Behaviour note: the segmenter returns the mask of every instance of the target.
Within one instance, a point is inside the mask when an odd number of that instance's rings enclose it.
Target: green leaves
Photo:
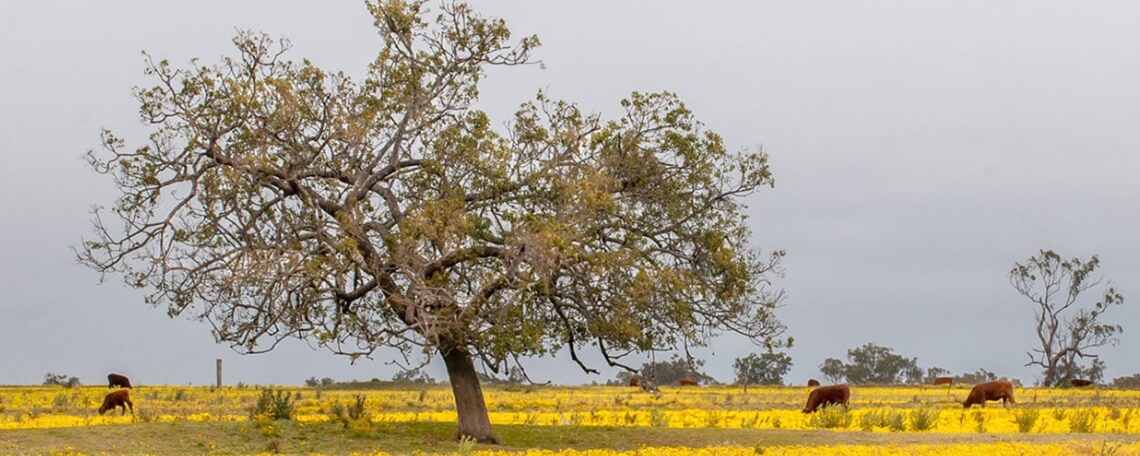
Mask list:
[[[724,139],[701,124],[674,93],[634,93],[621,102],[622,114],[611,120],[541,92],[518,110],[506,126],[473,107],[485,68],[529,63],[537,37],[514,40],[502,19],[481,17],[465,4],[447,3],[430,11],[423,2],[379,0],[366,4],[380,35],[380,47],[363,80],[288,58],[290,42],[246,31],[233,38],[235,53],[211,65],[193,61],[183,67],[146,57],[152,86],[135,90],[141,117],[153,130],[142,146],[128,151],[125,141],[105,131],[101,150],[87,155],[92,168],[114,180],[121,193],[112,217],[95,216],[95,239],[83,244],[80,260],[98,271],[122,273],[131,285],[151,289],[148,299],[179,315],[188,308],[214,324],[216,337],[249,351],[268,350],[285,337],[311,338],[339,353],[364,357],[378,348],[461,346],[495,368],[516,357],[595,347],[614,366],[629,352],[704,344],[719,331],[734,331],[765,345],[776,345],[784,328],[774,314],[783,294],[772,287],[783,252],[762,253],[752,248],[741,197],[772,182],[764,152],[728,152]]]

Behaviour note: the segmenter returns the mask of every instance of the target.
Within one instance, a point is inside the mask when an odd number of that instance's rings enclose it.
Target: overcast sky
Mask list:
[[[615,113],[620,99],[633,91],[676,91],[702,121],[735,148],[759,147],[770,153],[777,186],[748,198],[755,247],[786,250],[786,302],[779,314],[796,340],[790,384],[819,376],[819,363],[869,341],[893,348],[900,354],[959,373],[985,369],[1031,383],[1037,371],[1023,366],[1034,339],[1030,308],[1007,283],[1010,266],[1048,247],[1068,256],[1100,255],[1103,273],[1124,293],[1127,303],[1107,316],[1126,327],[1119,346],[1102,350],[1110,378],[1140,371],[1140,357],[1127,353],[1140,342],[1140,93],[1140,6],[1132,2],[980,1],[652,1],[475,1],[478,10],[505,18],[516,36],[538,34],[544,44],[535,55],[546,64],[491,73],[479,104],[501,123],[539,88],[592,112]],[[81,158],[106,126],[136,144],[145,136],[130,88],[146,84],[140,50],[182,65],[194,56],[209,64],[234,53],[229,40],[237,29],[254,29],[293,40],[292,59],[309,58],[322,67],[360,76],[379,44],[363,2],[240,1],[154,2],[0,1],[0,363],[0,384],[39,383],[47,371],[78,376],[85,383],[101,383],[108,371],[127,373],[141,384],[211,383],[215,358],[225,358],[227,382],[296,384],[311,376],[345,379],[391,378],[390,353],[356,364],[300,343],[286,344],[270,355],[242,356],[214,342],[207,323],[169,318],[114,276],[101,285],[97,274],[78,265],[70,248],[89,232],[89,207],[109,204],[116,195],[109,180],[90,171]],[[585,376],[567,357],[529,363],[532,379],[566,384],[612,378],[616,370]],[[758,349],[725,337],[703,352],[710,375],[729,382],[733,358]],[[443,379],[443,366],[431,366],[430,374]]]

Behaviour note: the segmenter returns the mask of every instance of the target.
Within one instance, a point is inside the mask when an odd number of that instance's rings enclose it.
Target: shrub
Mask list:
[[[941,412],[932,408],[922,407],[911,411],[910,418],[911,429],[915,431],[923,431],[933,429],[938,420]]]
[[[892,413],[889,418],[887,423],[889,428],[892,432],[904,432],[906,429],[906,424],[905,419],[902,413]]]
[[[295,409],[295,399],[290,392],[288,392],[267,388],[262,390],[251,412],[251,417],[266,417],[275,420],[291,420]]]
[[[1040,412],[1035,409],[1026,409],[1015,412],[1015,421],[1018,427],[1019,432],[1023,433],[1027,433],[1031,431],[1039,418]]]
[[[1070,413],[1068,419],[1070,431],[1080,433],[1088,433],[1093,432],[1095,426],[1096,416],[1096,412],[1090,409],[1082,409],[1078,410],[1075,410]]]
[[[809,422],[809,426],[821,429],[844,428],[849,427],[853,421],[853,416],[846,407],[840,406],[823,406],[810,416]]]
[[[975,431],[978,433],[985,433],[985,424],[986,418],[984,414],[979,410],[974,412],[973,415],[976,424]]]
[[[355,395],[355,400],[347,405],[336,402],[329,408],[330,421],[341,423],[344,428],[355,434],[363,435],[368,433],[371,429],[372,425],[369,413],[367,411],[365,405],[366,400],[365,395]]]
[[[883,421],[881,411],[873,410],[862,414],[859,418],[859,425],[860,429],[866,432],[870,432],[876,427],[882,426]]]

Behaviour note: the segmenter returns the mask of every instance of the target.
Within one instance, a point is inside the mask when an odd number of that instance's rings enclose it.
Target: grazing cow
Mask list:
[[[683,378],[679,380],[679,385],[682,386],[698,386],[698,381],[690,378]]]
[[[633,387],[639,387],[640,383],[639,379],[635,377],[631,377],[628,382],[628,386]]]
[[[933,384],[937,386],[942,385],[950,385],[954,382],[952,377],[938,377],[934,380]]]
[[[102,404],[98,409],[98,413],[102,415],[106,412],[114,409],[117,407],[122,407],[121,415],[124,415],[129,407],[133,416],[133,403],[130,399],[128,390],[117,390],[106,395]]]
[[[963,408],[969,408],[973,405],[977,404],[985,407],[986,401],[991,401],[1001,400],[1004,407],[1007,403],[1015,403],[1013,392],[1013,385],[1009,382],[1004,380],[992,381],[994,382],[981,383],[974,386],[970,392],[967,398],[963,403]]]
[[[821,383],[817,380],[813,378],[812,378],[807,381],[807,386],[811,387],[814,386],[821,386]]]
[[[1089,380],[1077,379],[1071,379],[1069,384],[1073,387],[1085,387],[1093,385],[1093,381]]]
[[[821,386],[811,391],[803,413],[814,413],[820,406],[835,405],[842,405],[845,407],[849,404],[850,392],[848,386],[844,384],[837,385]]]
[[[107,375],[109,386],[109,388],[119,387],[126,388],[131,388],[131,386],[128,376],[112,373]]]

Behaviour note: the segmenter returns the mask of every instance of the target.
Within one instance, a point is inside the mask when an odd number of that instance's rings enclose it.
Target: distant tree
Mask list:
[[[80,386],[80,382],[78,378],[73,376],[68,376],[64,374],[47,373],[43,382],[43,385],[48,386],[62,386],[68,388]]]
[[[904,383],[916,383],[922,381],[923,370],[917,365],[917,358],[908,358],[895,354],[892,349],[871,343],[848,350],[847,363],[831,358],[826,359],[820,368],[823,375],[834,382],[844,381],[856,384],[877,384],[882,385]]]
[[[495,443],[475,363],[499,373],[515,359],[562,353],[586,372],[597,373],[578,353],[591,348],[608,367],[624,366],[625,356],[652,350],[707,344],[715,334],[732,331],[760,344],[773,342],[785,329],[774,313],[783,295],[772,283],[784,253],[756,251],[745,215],[744,198],[774,183],[765,152],[731,149],[672,93],[632,93],[609,119],[540,93],[503,122],[478,109],[479,84],[489,69],[531,63],[538,37],[514,38],[503,20],[478,14],[467,3],[446,1],[437,9],[422,1],[374,0],[365,3],[377,30],[377,53],[359,78],[288,58],[288,42],[245,31],[234,37],[235,54],[212,63],[195,60],[184,66],[148,57],[146,73],[154,82],[135,91],[147,135],[136,144],[104,131],[100,149],[87,154],[88,164],[117,186],[116,200],[92,214],[93,236],[76,249],[81,262],[103,274],[119,274],[127,285],[148,290],[145,301],[169,313],[210,321],[214,337],[246,353],[272,350],[281,340],[299,338],[358,360],[386,346],[443,358],[457,411],[458,435]]]
[[[530,383],[530,380],[525,372],[521,367],[517,366],[512,366],[507,370],[507,375],[506,382],[512,384],[519,384]]]
[[[829,358],[824,360],[820,367],[821,374],[827,379],[829,383],[841,383],[845,381],[846,377],[846,365],[840,360],[832,358]]]
[[[614,380],[607,382],[607,385],[615,386],[629,385],[631,378],[640,378],[640,371],[620,370],[616,375]]]
[[[657,385],[668,385],[678,383],[680,379],[685,378],[693,379],[703,383],[714,383],[714,379],[700,371],[705,361],[695,358],[688,358],[674,353],[668,361],[646,362],[636,372],[622,371],[617,374],[615,383],[621,385],[628,384],[630,379],[636,377]]]
[[[1113,379],[1111,386],[1115,388],[1126,389],[1140,389],[1140,373],[1124,376]]]
[[[402,383],[429,384],[434,384],[435,380],[428,374],[418,369],[411,369],[409,370],[400,370],[393,375],[391,379],[393,382]]]
[[[780,353],[769,351],[759,355],[752,353],[744,357],[736,358],[734,362],[735,380],[736,384],[743,385],[746,389],[750,385],[783,385],[783,378],[791,368],[792,360],[790,356],[785,353]]]
[[[971,373],[965,373],[954,377],[954,382],[964,384],[975,384],[984,383],[997,380],[998,376],[994,373],[983,368]]]
[[[336,382],[333,378],[325,377],[320,380],[320,383],[322,387],[326,387],[331,386],[336,384]]]
[[[320,383],[318,379],[314,376],[305,380],[304,382],[306,387],[316,387],[320,386]]]
[[[1049,387],[1066,385],[1072,379],[1084,379],[1099,380],[1103,375],[1104,364],[1094,352],[1097,348],[1118,343],[1117,335],[1123,331],[1122,325],[1102,323],[1102,315],[1112,307],[1123,304],[1125,298],[1109,283],[1104,286],[1099,299],[1091,303],[1079,303],[1082,293],[1100,285],[1103,279],[1091,277],[1100,264],[1096,254],[1086,260],[1075,258],[1066,260],[1051,250],[1042,250],[1038,256],[1031,257],[1023,263],[1016,263],[1010,272],[1010,284],[1033,304],[1036,333],[1040,346],[1028,352],[1029,360],[1025,366],[1039,366],[1042,370],[1042,385]]]
[[[926,373],[922,383],[930,384],[934,383],[937,378],[942,377],[946,377],[950,372],[949,370],[934,366],[933,366],[926,369]]]

